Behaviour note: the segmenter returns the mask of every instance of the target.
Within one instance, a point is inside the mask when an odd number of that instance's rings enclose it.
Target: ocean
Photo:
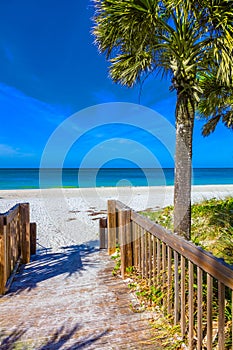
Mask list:
[[[0,190],[34,189],[43,188],[65,187],[69,188],[76,187],[104,187],[127,186],[170,186],[174,184],[174,169],[150,169],[128,168],[116,169],[118,168],[84,169],[65,168],[61,170],[57,169],[38,169],[8,168],[10,169],[0,168]],[[193,185],[233,184],[233,168],[199,168],[193,170]]]

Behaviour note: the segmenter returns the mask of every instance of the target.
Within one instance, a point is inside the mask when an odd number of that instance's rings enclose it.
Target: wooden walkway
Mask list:
[[[151,343],[152,332],[149,322],[151,314],[146,312],[138,313],[133,312],[130,307],[133,298],[127,285],[121,278],[112,276],[112,270],[115,263],[102,251],[98,251],[82,246],[65,247],[58,252],[43,252],[37,256],[17,274],[16,278],[8,294],[0,298],[0,350],[6,350],[15,348],[24,350],[33,349],[42,350],[49,349],[53,350],[64,349],[161,349],[159,344]]]

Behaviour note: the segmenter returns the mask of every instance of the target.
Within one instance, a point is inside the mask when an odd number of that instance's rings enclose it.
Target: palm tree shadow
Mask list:
[[[5,335],[4,332],[0,332],[0,349],[3,350],[13,350],[15,349],[15,345],[20,339],[26,331],[27,330],[19,330],[18,329],[7,335]]]
[[[48,249],[46,249],[46,254],[40,254],[33,256],[30,264],[22,266],[19,272],[16,276],[12,285],[9,291],[8,290],[8,295],[13,295],[18,294],[25,290],[29,291],[37,287],[38,283],[59,276],[64,275],[64,278],[68,278],[72,276],[77,274],[81,274],[88,267],[95,267],[96,265],[93,259],[90,259],[87,257],[99,250],[95,248],[92,248],[88,245],[81,244],[83,245],[75,245],[64,247],[63,246],[61,252],[52,252]]]
[[[70,345],[66,344],[66,350],[77,350],[86,348],[89,345],[99,340],[109,332],[109,329],[107,329],[94,335],[84,337],[80,336],[80,340],[76,337],[78,336],[77,332],[81,330],[81,328],[78,324],[68,331],[64,325],[63,325],[52,334],[49,340],[43,344],[35,347],[34,350],[58,350],[62,348],[69,340],[72,344]],[[27,343],[20,338],[26,333],[26,329],[22,330],[19,329],[12,332],[11,334],[7,335],[3,333],[0,333],[0,350],[15,350],[20,344],[20,349],[24,350],[31,349]],[[72,337],[75,337],[76,341],[72,341]]]
[[[68,333],[64,333],[65,329],[64,325],[57,331],[56,331],[52,337],[45,345],[41,346],[38,350],[57,350],[61,348],[67,342],[68,342],[77,331],[79,327],[77,325]],[[67,347],[66,345],[66,350],[73,350],[84,349],[84,348],[100,339],[109,332],[109,329],[105,329],[107,330],[103,331],[96,335],[88,336],[85,337],[80,340],[75,341],[72,345],[71,345]]]

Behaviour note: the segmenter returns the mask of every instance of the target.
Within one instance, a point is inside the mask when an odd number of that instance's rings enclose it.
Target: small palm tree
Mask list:
[[[231,66],[229,48],[232,44],[229,26],[229,20],[222,8],[219,0],[204,0],[204,6],[200,5],[199,1],[191,1],[169,0],[165,1],[151,0],[95,0],[96,13],[94,18],[95,24],[93,31],[96,43],[101,53],[105,53],[110,62],[110,75],[115,82],[131,87],[147,74],[156,71],[169,76],[171,80],[171,88],[177,92],[176,112],[176,144],[175,167],[174,212],[174,228],[177,233],[189,239],[191,223],[191,174],[192,152],[192,139],[195,111],[196,106],[202,92],[198,78],[211,67],[213,59],[219,64],[218,74],[222,80],[229,80],[227,68]],[[227,0],[221,2],[226,4]]]

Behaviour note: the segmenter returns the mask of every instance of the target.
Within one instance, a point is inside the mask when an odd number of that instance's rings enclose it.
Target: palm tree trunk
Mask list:
[[[191,190],[192,168],[192,140],[194,121],[194,105],[187,96],[178,93],[176,109],[176,144],[175,167],[175,177],[174,200],[174,229],[176,233],[187,239],[190,239],[191,229]]]

